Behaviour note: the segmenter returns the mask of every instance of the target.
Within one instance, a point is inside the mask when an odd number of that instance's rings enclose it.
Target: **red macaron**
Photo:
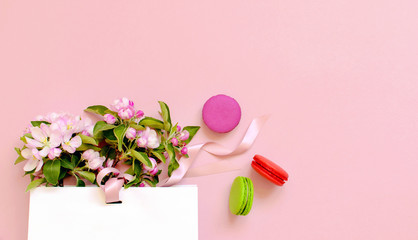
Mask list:
[[[253,161],[251,165],[254,170],[267,179],[277,185],[281,186],[287,181],[289,176],[288,173],[275,163],[266,158],[258,154],[253,157]]]

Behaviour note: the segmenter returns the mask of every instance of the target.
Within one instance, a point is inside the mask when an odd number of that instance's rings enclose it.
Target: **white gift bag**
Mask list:
[[[28,240],[97,240],[134,239],[175,239],[194,240],[198,239],[198,197],[197,186],[151,187],[132,187],[128,189],[122,189],[120,193],[121,204],[105,204],[104,193],[100,188],[92,186],[90,187],[41,187],[31,190],[30,199]]]

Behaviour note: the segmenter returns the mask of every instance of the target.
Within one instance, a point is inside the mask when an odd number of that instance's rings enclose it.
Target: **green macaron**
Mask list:
[[[229,199],[229,205],[231,213],[238,215],[247,215],[250,211],[252,206],[254,193],[253,188],[253,184],[250,178],[239,176],[238,175],[233,182],[231,187]]]

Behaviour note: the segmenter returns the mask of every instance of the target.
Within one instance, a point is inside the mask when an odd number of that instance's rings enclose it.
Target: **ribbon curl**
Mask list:
[[[239,145],[235,149],[231,150],[217,143],[213,142],[208,142],[203,144],[195,145],[189,148],[189,158],[184,158],[179,161],[180,167],[173,172],[171,177],[160,182],[159,186],[171,186],[180,182],[182,178],[184,178],[187,172],[187,177],[192,177],[209,175],[218,173],[231,171],[240,169],[235,166],[228,164],[219,163],[206,165],[196,168],[194,168],[189,171],[190,166],[191,166],[200,150],[203,150],[215,156],[231,156],[240,154],[245,152],[251,147],[266,121],[267,121],[268,117],[267,115],[260,117],[256,118],[252,121]]]
[[[107,204],[118,203],[122,203],[119,197],[119,193],[122,188],[124,184],[124,178],[120,177],[114,178],[110,178],[103,186],[102,182],[103,178],[107,175],[111,173],[117,174],[120,175],[120,171],[118,169],[109,167],[101,170],[97,176],[97,182],[104,192],[105,194],[105,200]]]
[[[264,116],[253,119],[244,136],[239,145],[232,150],[230,150],[219,144],[214,142],[209,142],[202,144],[200,144],[189,147],[188,152],[189,158],[182,158],[179,162],[179,168],[174,171],[171,177],[162,180],[157,186],[161,187],[174,185],[181,181],[184,177],[193,177],[202,176],[237,170],[241,169],[228,163],[220,162],[213,164],[209,164],[199,167],[194,168],[189,170],[196,157],[201,150],[203,150],[215,156],[231,156],[243,153],[251,147],[266,121],[267,121],[268,117],[267,115]],[[108,174],[112,173],[121,175],[119,170],[115,168],[105,168],[100,171],[97,177],[97,181],[99,185],[105,192],[106,203],[121,203],[119,197],[119,193],[123,186],[125,180],[121,177],[109,179],[103,186],[101,183],[104,177]]]

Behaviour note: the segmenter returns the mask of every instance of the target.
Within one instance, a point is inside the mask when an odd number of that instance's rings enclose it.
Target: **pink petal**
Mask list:
[[[62,147],[64,150],[65,150],[69,153],[74,153],[76,149],[73,147],[67,144],[63,144]]]
[[[98,169],[101,165],[102,167],[104,160],[105,162],[105,158],[103,157],[99,157],[88,161],[89,168],[94,169],[92,170]]]
[[[62,151],[61,149],[57,148],[52,148],[48,154],[49,159],[51,159],[51,160],[57,157],[59,157]]]
[[[55,148],[59,146],[60,146],[61,142],[62,142],[62,138],[60,134],[56,132],[50,135],[49,144],[51,148]]]
[[[78,136],[76,136],[70,140],[70,144],[69,142],[70,146],[71,146],[75,148],[77,148],[81,146],[82,142],[81,137],[77,135]]]
[[[114,162],[114,160],[112,159],[108,159],[106,165],[106,167],[112,167]]]

